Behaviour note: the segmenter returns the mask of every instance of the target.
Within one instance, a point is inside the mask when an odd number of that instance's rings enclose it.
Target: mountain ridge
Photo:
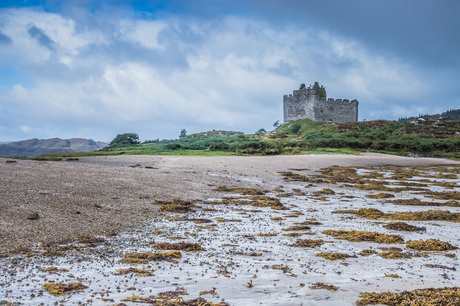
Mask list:
[[[0,156],[7,157],[21,156],[28,157],[32,157],[52,153],[84,152],[89,152],[101,149],[105,147],[108,143],[81,138],[62,139],[55,137],[57,138],[43,139],[34,138],[5,144],[0,144]]]

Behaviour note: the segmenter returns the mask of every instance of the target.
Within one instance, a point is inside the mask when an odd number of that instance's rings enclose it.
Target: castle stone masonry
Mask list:
[[[283,100],[284,118],[284,122],[302,119],[310,119],[314,121],[325,122],[332,122],[341,123],[354,122],[358,121],[358,100],[338,99],[327,98],[325,87],[319,85],[316,81],[313,86],[306,87],[302,84],[299,90],[294,90],[292,94],[284,95]]]

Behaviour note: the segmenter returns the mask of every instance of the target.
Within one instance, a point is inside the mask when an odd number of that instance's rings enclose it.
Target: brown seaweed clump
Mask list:
[[[311,227],[307,225],[295,225],[291,226],[287,228],[284,228],[281,230],[286,231],[302,231],[311,229]]]
[[[134,264],[143,264],[147,263],[151,261],[174,261],[182,256],[181,252],[173,250],[173,251],[158,253],[153,253],[149,252],[139,253],[136,252],[124,254],[124,258],[119,261],[123,263]]]
[[[271,209],[278,210],[287,210],[288,208],[284,206],[278,198],[256,195],[257,196],[252,196],[247,198],[251,201],[247,203],[250,204],[248,205],[255,207],[270,207]]]
[[[351,258],[355,258],[356,256],[343,253],[321,252],[323,253],[319,253],[315,254],[315,256],[322,257],[329,260],[335,260]]]
[[[241,195],[264,195],[265,193],[266,192],[258,189],[250,188],[231,188],[224,186],[219,186],[213,190],[221,192],[226,192],[237,193]]]
[[[151,271],[144,269],[135,268],[129,267],[131,268],[123,269],[118,269],[117,272],[113,273],[115,275],[124,275],[129,274],[131,273],[141,277],[153,276],[154,275]]]
[[[386,251],[378,253],[379,256],[386,259],[409,259],[413,257],[420,257],[420,255],[406,252],[403,252],[399,250],[390,250]]]
[[[58,283],[50,282],[43,285],[44,289],[50,293],[50,294],[57,295],[61,295],[68,292],[75,291],[83,291],[83,289],[88,288],[88,287],[84,285],[80,282],[71,283],[65,284],[67,283]]]
[[[317,282],[308,287],[311,289],[325,289],[331,291],[337,291],[338,289],[339,288],[331,284],[329,284],[322,282]]]
[[[290,245],[290,246],[295,247],[305,247],[303,248],[310,247],[316,247],[320,246],[325,243],[322,239],[297,239],[295,243]]]
[[[369,194],[365,196],[368,198],[375,199],[392,198],[394,197],[394,195],[389,193],[378,193],[376,194]]]
[[[159,243],[155,244],[154,249],[159,250],[173,250],[192,251],[203,251],[204,249],[200,244],[196,243],[184,242],[175,243],[161,242],[163,243]]]
[[[365,231],[347,230],[327,230],[323,231],[323,235],[324,234],[333,236],[337,238],[354,242],[359,242],[364,241],[390,244],[391,243],[404,243],[403,238],[399,235],[382,234],[374,232]]]
[[[209,302],[205,299],[201,297],[195,299],[189,300],[185,300],[180,296],[189,295],[183,287],[177,287],[176,290],[171,291],[161,292],[159,294],[146,297],[138,296],[133,293],[132,296],[126,298],[121,301],[125,302],[144,303],[153,305],[176,306],[228,306],[229,304],[222,302],[216,304]],[[216,294],[214,290],[206,292],[206,294]]]
[[[415,198],[411,198],[413,199],[406,199],[390,200],[386,202],[397,205],[418,206],[437,206],[435,207],[441,206],[456,207],[460,207],[460,202],[453,200],[448,201],[444,202],[434,202],[420,201],[422,200]]]
[[[317,191],[314,191],[313,194],[318,195],[333,195],[336,193],[332,190],[327,188]]]
[[[425,221],[441,221],[460,222],[460,213],[453,213],[449,211],[437,210],[420,211],[412,212],[385,213],[377,209],[371,208],[364,208],[356,210],[338,210],[333,213],[346,213],[353,214],[369,219],[383,219],[402,220]]]
[[[382,227],[392,230],[403,231],[414,231],[412,232],[421,231],[425,231],[426,229],[426,227],[419,227],[405,223],[406,222],[393,222],[386,224]]]
[[[161,200],[154,201],[151,203],[157,205],[161,205],[160,207],[160,211],[178,213],[185,213],[192,212],[196,211],[192,208],[197,207],[191,202],[178,199],[170,199],[172,200],[164,201],[159,201]]]
[[[446,200],[460,200],[460,191],[445,191],[439,192],[427,191],[423,193],[426,194],[429,196],[430,196],[435,199]]]
[[[96,244],[100,243],[105,242],[105,239],[100,237],[95,237],[81,236],[77,238],[77,240],[79,243],[88,244]]]
[[[406,243],[406,247],[413,249],[415,249],[421,251],[444,251],[457,249],[458,248],[454,246],[450,244],[450,243],[432,239],[428,239],[426,240],[419,240],[409,241]]]
[[[418,289],[410,291],[404,291],[396,293],[394,292],[383,292],[379,293],[373,292],[361,292],[359,296],[361,299],[357,301],[357,305],[381,304],[390,305],[444,305],[460,305],[460,287],[446,287],[442,288],[438,288]]]
[[[370,249],[366,249],[358,253],[358,255],[363,256],[368,256],[373,255],[378,253],[374,250]]]

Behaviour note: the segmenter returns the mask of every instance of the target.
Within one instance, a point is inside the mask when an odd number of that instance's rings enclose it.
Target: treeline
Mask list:
[[[398,122],[402,123],[404,122],[411,121],[418,118],[435,118],[446,117],[451,118],[455,120],[460,120],[460,109],[452,109],[445,112],[438,114],[421,114],[417,117],[408,117],[400,118],[399,117]]]

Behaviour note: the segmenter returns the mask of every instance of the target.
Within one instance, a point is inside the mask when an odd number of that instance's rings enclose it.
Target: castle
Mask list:
[[[317,82],[315,82],[313,86],[306,87],[303,83],[298,90],[294,90],[292,94],[284,95],[283,100],[284,118],[284,122],[302,119],[310,119],[314,121],[325,122],[332,122],[341,123],[354,122],[358,121],[358,100],[338,99],[327,98],[325,88]]]

